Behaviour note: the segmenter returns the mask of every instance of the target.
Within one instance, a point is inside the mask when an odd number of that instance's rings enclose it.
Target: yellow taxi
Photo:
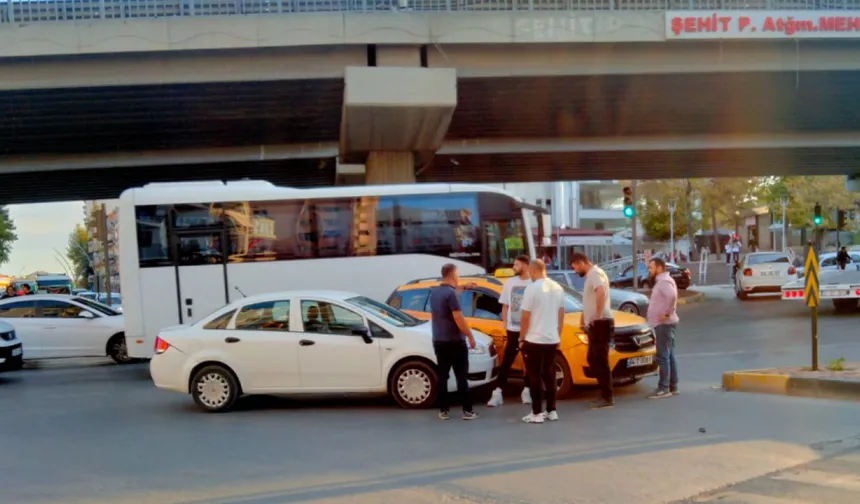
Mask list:
[[[619,384],[635,383],[644,377],[657,373],[655,337],[645,318],[624,312],[613,311],[616,327],[615,336],[610,346],[609,361],[614,381]],[[506,277],[513,274],[512,270],[500,270],[495,275],[465,276],[460,278],[461,285],[475,284],[461,293],[460,302],[464,315],[470,327],[489,335],[493,338],[501,356],[507,343],[506,331],[501,319],[502,307],[499,300]],[[561,286],[566,289],[565,301],[565,324],[562,332],[557,365],[558,394],[560,398],[569,394],[574,386],[597,385],[596,380],[587,363],[588,337],[579,326],[583,307],[567,286]],[[431,289],[441,284],[441,278],[415,280],[397,288],[387,300],[388,304],[420,319],[430,320],[429,294]],[[511,369],[511,376],[523,376],[525,366],[519,354]]]

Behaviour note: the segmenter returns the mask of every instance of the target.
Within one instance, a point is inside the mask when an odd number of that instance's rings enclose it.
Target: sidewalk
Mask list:
[[[854,504],[860,500],[860,448],[855,448],[837,455],[773,474],[757,478],[732,486],[727,489],[692,499],[682,501],[683,504],[804,504]]]

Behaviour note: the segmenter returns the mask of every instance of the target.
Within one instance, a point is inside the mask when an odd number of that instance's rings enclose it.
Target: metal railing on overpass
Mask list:
[[[216,16],[266,15],[273,14],[337,12],[374,13],[390,11],[425,12],[552,11],[661,11],[672,10],[707,11],[716,9],[727,10],[860,10],[860,0],[231,0],[0,0],[0,23],[21,24],[45,22]]]

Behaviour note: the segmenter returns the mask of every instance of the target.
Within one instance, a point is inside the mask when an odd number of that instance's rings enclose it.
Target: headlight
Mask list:
[[[469,353],[475,355],[482,355],[487,353],[487,347],[484,346],[480,344],[475,344],[477,345],[473,348],[469,348]]]
[[[580,342],[584,344],[588,344],[589,342],[587,334],[584,332],[577,332],[576,335]]]

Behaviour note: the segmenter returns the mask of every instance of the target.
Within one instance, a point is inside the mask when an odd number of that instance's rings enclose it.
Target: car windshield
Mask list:
[[[387,323],[396,327],[410,327],[418,325],[425,322],[387,305],[373,300],[363,296],[358,296],[345,300],[349,303],[364,310],[372,313],[378,317],[382,318]]]
[[[769,263],[789,263],[788,255],[780,254],[756,254],[754,255],[747,256],[747,264],[752,265],[762,264]]]
[[[72,300],[97,312],[103,315],[108,316],[116,316],[121,315],[121,313],[104,304],[79,296],[74,296]]]
[[[575,290],[565,285],[560,285],[565,292],[564,301],[564,309],[565,313],[574,313],[583,311],[582,298],[582,294]]]

